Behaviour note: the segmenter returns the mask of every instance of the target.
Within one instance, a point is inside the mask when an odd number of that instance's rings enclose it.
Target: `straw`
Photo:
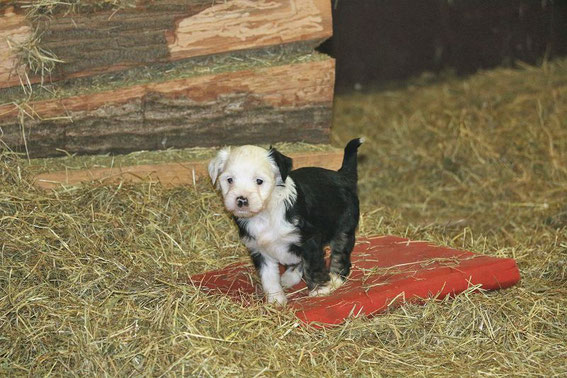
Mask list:
[[[300,325],[290,310],[271,307],[254,298],[250,307],[244,307],[223,296],[209,296],[190,284],[187,276],[249,259],[230,217],[223,209],[220,197],[205,179],[185,187],[167,189],[153,183],[110,185],[90,184],[46,193],[30,185],[35,166],[49,166],[49,161],[30,163],[5,149],[0,156],[0,375],[167,376],[556,376],[566,375],[567,298],[567,60],[560,60],[537,67],[491,70],[466,78],[416,79],[397,89],[337,97],[333,132],[334,146],[341,147],[351,137],[365,135],[368,141],[360,149],[361,236],[394,234],[494,256],[516,258],[523,277],[518,286],[502,291],[473,293],[475,286],[455,298],[426,301],[425,305],[408,304],[373,318],[355,318],[335,328],[320,330]]]

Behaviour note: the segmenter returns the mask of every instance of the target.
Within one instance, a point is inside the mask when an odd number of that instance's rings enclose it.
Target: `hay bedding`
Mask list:
[[[360,193],[362,208],[360,235],[393,234],[496,256],[516,258],[522,272],[522,284],[502,292],[473,294],[469,290],[451,300],[429,301],[423,306],[408,305],[371,319],[352,319],[337,328],[320,330],[299,326],[293,312],[276,310],[259,303],[245,309],[223,297],[210,297],[187,285],[186,276],[248,259],[235,229],[210,185],[204,181],[187,188],[165,189],[157,185],[86,185],[45,194],[30,185],[30,165],[6,150],[0,156],[0,375],[226,375],[376,376],[425,375],[522,375],[555,376],[567,374],[567,204],[567,61],[561,60],[537,68],[525,67],[519,70],[494,70],[463,79],[429,80],[423,77],[407,87],[337,98],[334,135],[337,146],[355,134],[369,137],[361,164]]]

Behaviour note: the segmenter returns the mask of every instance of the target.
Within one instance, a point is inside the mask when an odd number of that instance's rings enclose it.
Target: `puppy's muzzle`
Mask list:
[[[246,207],[248,207],[249,203],[248,204],[248,199],[242,196],[240,196],[236,198],[236,203],[239,208]]]

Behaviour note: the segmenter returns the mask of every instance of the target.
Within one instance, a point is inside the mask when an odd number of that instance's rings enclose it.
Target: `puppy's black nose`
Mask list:
[[[240,196],[236,198],[237,204],[237,206],[240,208],[244,206],[245,207],[249,206],[248,205],[248,199],[244,197]]]

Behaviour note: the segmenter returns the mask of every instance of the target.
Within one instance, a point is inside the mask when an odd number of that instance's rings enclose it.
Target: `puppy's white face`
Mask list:
[[[252,217],[265,209],[274,188],[279,177],[279,171],[275,163],[270,157],[268,151],[262,148],[254,146],[243,146],[239,147],[222,149],[209,165],[209,173],[212,180],[221,191],[223,196],[226,209],[231,212],[237,217],[244,218]]]

